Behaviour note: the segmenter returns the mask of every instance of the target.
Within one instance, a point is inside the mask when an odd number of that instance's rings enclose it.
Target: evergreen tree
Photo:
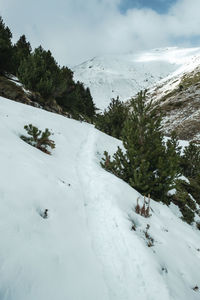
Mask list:
[[[75,99],[76,105],[75,110],[77,107],[77,111],[81,113],[83,116],[87,116],[92,119],[95,113],[95,106],[93,102],[91,94],[89,88],[85,88],[83,84],[84,83],[82,83],[78,81],[75,86]]]
[[[156,200],[166,201],[167,197],[167,193],[174,185],[174,180],[178,174],[179,156],[177,153],[180,150],[175,135],[173,135],[172,140],[168,140],[165,144],[163,134],[161,130],[161,116],[156,108],[150,103],[146,104],[145,97],[145,93],[140,92],[137,98],[131,100],[131,111],[128,116],[122,132],[122,139],[125,150],[118,148],[111,161],[108,153],[105,153],[105,157],[103,160],[102,166],[129,183],[135,189],[144,194],[150,194]]]
[[[93,118],[95,114],[96,108],[91,95],[90,90],[87,86],[86,90],[83,85],[83,96],[82,96],[84,111],[84,115],[89,117],[90,119],[94,119]]]
[[[59,105],[69,112],[75,117],[79,115],[80,113],[83,117],[87,117],[92,120],[95,114],[95,109],[96,109],[91,96],[89,88],[85,89],[83,83],[79,82],[79,80],[76,84],[72,79],[71,82],[69,81],[63,93],[59,96],[56,99]]]
[[[95,126],[99,129],[108,134],[114,137],[119,139],[121,138],[122,130],[124,126],[124,123],[127,117],[128,113],[128,108],[123,102],[119,100],[119,97],[115,98],[117,99],[112,99],[107,109],[101,114],[97,115],[95,122]]]
[[[36,92],[40,93],[42,97],[49,99],[54,98],[59,84],[59,76],[60,70],[57,64],[50,51],[46,51],[40,46],[34,50],[33,54],[29,55],[27,58],[22,61],[18,69],[18,76],[21,82],[24,84],[25,88],[29,89]]]
[[[0,73],[1,75],[7,73],[11,72],[12,68],[11,59],[13,51],[11,42],[12,34],[9,28],[5,26],[5,25],[1,16],[0,17]]]
[[[187,147],[185,147],[183,155],[181,160],[181,164],[183,172],[183,173],[186,177],[193,178],[197,177],[198,174],[200,174],[200,146],[199,146],[193,142],[192,143],[191,141]]]
[[[26,41],[26,39],[25,35],[22,35],[14,46],[13,49],[13,73],[16,75],[21,62],[25,59],[30,55],[32,50],[31,47],[30,43]]]

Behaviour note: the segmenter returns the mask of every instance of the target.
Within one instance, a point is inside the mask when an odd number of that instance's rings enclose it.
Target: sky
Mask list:
[[[0,0],[0,13],[13,34],[13,43],[24,33],[34,49],[41,44],[46,49],[50,49],[53,54],[60,65],[73,66],[99,55],[133,52],[155,48],[173,46],[191,47],[200,46],[200,19],[199,15],[200,7],[200,0],[33,0]]]

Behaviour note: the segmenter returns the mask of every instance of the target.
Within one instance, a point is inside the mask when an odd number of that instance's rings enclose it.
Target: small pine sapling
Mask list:
[[[24,128],[27,132],[30,137],[29,137],[22,135],[21,134],[21,139],[40,150],[48,154],[52,154],[47,149],[49,146],[52,150],[53,149],[55,148],[55,144],[54,141],[49,139],[49,138],[52,133],[46,128],[44,132],[43,132],[36,127],[31,124],[27,125],[25,125]]]

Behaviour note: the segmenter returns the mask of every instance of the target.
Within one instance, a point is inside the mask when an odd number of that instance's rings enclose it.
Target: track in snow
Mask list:
[[[140,250],[134,251],[134,236],[130,229],[130,225],[127,214],[122,215],[122,211],[119,209],[120,203],[113,195],[113,187],[114,185],[116,196],[123,193],[122,185],[127,185],[123,182],[119,188],[119,180],[114,176],[102,169],[99,164],[98,141],[100,136],[98,131],[91,127],[87,136],[82,143],[80,150],[80,155],[77,160],[77,173],[83,194],[84,203],[87,219],[88,227],[91,234],[91,239],[92,247],[102,269],[103,277],[109,293],[109,300],[133,300],[133,291],[138,295],[138,299],[153,300],[159,300],[163,295],[163,299],[168,299],[172,300],[165,285],[161,283],[159,288],[152,285],[150,291],[149,284],[145,279],[145,275],[149,268],[143,257],[139,255]],[[131,233],[133,241],[131,246],[129,242]],[[140,246],[143,248],[143,244],[139,242]]]

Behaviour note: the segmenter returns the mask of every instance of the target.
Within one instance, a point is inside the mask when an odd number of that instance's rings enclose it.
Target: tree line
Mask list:
[[[12,42],[12,34],[10,29],[4,23],[2,17],[0,17],[0,76],[6,76],[10,74],[17,76],[26,89],[35,93],[46,103],[50,104],[54,101],[61,106],[63,110],[70,113],[75,117],[81,116],[85,118],[93,119],[96,110],[89,88],[84,87],[83,83],[74,81],[73,77],[73,73],[67,66],[60,67],[52,55],[51,50],[46,50],[41,46],[32,50],[31,45],[26,39],[25,35],[22,35],[14,45]]]

